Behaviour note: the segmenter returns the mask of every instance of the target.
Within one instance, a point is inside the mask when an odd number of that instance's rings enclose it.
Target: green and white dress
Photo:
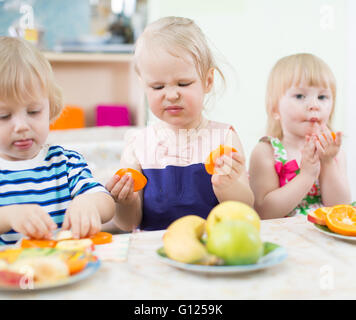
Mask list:
[[[279,139],[274,137],[266,136],[262,138],[261,137],[260,141],[269,142],[274,150],[275,168],[278,175],[280,183],[280,187],[282,187],[287,183],[293,179],[300,171],[299,167],[296,160],[292,160],[288,161],[287,153],[284,147]],[[318,179],[314,184],[311,189],[302,200],[300,204],[291,212],[286,216],[293,216],[299,214],[307,215],[308,212],[316,210],[318,208],[323,207],[320,188]]]

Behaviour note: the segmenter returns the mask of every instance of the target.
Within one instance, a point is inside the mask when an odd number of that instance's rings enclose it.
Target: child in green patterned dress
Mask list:
[[[263,219],[278,218],[300,214],[306,214],[310,211],[323,206],[330,206],[350,203],[350,190],[346,170],[346,157],[344,152],[341,148],[342,138],[342,132],[332,132],[331,121],[335,106],[336,85],[333,73],[324,61],[312,54],[296,54],[279,59],[270,74],[267,88],[266,103],[268,119],[267,126],[267,136],[261,138],[251,154],[250,163],[250,183],[255,196],[255,208]]]

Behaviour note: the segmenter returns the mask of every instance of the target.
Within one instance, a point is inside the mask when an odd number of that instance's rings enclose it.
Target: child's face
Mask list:
[[[198,73],[193,59],[189,54],[185,53],[179,58],[172,55],[162,48],[157,54],[146,52],[141,54],[138,61],[138,66],[141,78],[144,84],[145,90],[150,108],[154,115],[176,128],[187,129],[195,128],[200,124],[205,94],[209,92],[212,86],[213,80],[213,70],[210,71],[207,77],[206,83],[203,83]]]
[[[0,157],[5,159],[14,161],[19,160],[25,160],[34,158],[39,152],[46,140],[49,132],[49,103],[48,98],[38,98],[37,100],[26,104],[8,103],[0,101]]]
[[[327,124],[331,114],[333,103],[333,98],[331,90],[320,87],[313,87],[305,85],[303,83],[298,86],[293,86],[289,88],[279,101],[279,109],[277,113],[279,116],[284,137],[289,133],[302,137],[304,137],[313,133],[319,133],[321,125]]]

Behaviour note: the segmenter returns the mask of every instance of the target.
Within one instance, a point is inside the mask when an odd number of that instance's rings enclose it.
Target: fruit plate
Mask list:
[[[320,225],[313,223],[314,227],[319,231],[330,236],[341,239],[345,240],[356,241],[356,236],[348,236],[339,234],[332,231],[326,226]]]
[[[212,266],[193,264],[188,264],[179,262],[171,259],[166,256],[162,247],[157,250],[157,254],[160,261],[171,266],[181,269],[189,271],[202,273],[223,274],[228,274],[249,272],[263,269],[271,267],[280,263],[287,258],[287,252],[285,248],[276,244],[269,242],[264,242],[264,252],[263,256],[259,259],[257,263],[253,264],[245,265],[232,265]]]
[[[23,288],[16,286],[12,286],[0,285],[0,291],[22,291],[20,292],[48,289],[60,287],[78,282],[94,274],[99,268],[101,264],[100,260],[98,258],[96,261],[92,261],[88,263],[86,267],[80,272],[65,279],[53,282],[40,284],[35,284],[31,285],[30,283],[26,284]]]

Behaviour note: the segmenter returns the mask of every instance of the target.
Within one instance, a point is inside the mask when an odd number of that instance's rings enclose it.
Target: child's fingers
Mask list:
[[[105,187],[110,193],[111,191],[115,186],[120,179],[120,176],[116,175],[115,175],[106,183]]]
[[[117,199],[119,194],[120,194],[122,189],[128,180],[128,176],[126,175],[123,176],[123,177],[118,180],[118,181],[111,190],[110,192],[114,199]]]
[[[222,175],[231,174],[233,169],[234,170],[238,172],[239,172],[241,167],[244,163],[244,161],[243,157],[239,154],[235,152],[230,154],[232,155],[223,155],[216,160],[216,165],[215,170],[216,168],[216,173]]]
[[[306,139],[303,148],[302,153],[306,156],[311,155],[313,153],[314,149],[314,138],[312,137],[306,137]]]
[[[30,222],[31,223],[27,223],[23,226],[23,230],[22,233],[30,238],[34,238],[37,239],[37,232],[35,226]]]
[[[88,236],[91,236],[97,234],[101,229],[101,223],[100,216],[98,214],[94,214],[90,216],[90,228],[88,234]]]
[[[92,214],[90,217],[90,228],[88,234],[89,237],[100,232],[101,228],[101,224],[100,215],[98,214]]]
[[[236,161],[241,165],[244,166],[245,164],[245,160],[240,153],[235,152],[233,153],[232,154],[232,159]]]
[[[63,223],[62,224],[62,229],[65,230],[69,230],[70,228],[70,222],[69,215],[67,214],[65,214]]]
[[[35,221],[33,221],[35,229],[36,229],[36,237],[39,238],[43,238],[49,235],[50,235],[51,231],[50,229],[42,219],[38,219]]]
[[[315,147],[318,153],[320,153],[324,152],[325,149],[327,145],[327,143],[324,138],[324,137],[315,137],[313,138]]]
[[[42,221],[45,225],[45,226],[49,233],[50,232],[56,229],[57,229],[57,224],[54,222],[49,214],[43,210],[42,212],[42,216],[41,217]]]
[[[68,216],[69,225],[74,239],[78,239],[80,236],[80,227],[81,229],[80,220],[80,216],[79,218],[78,214],[71,214],[71,208],[68,208],[66,214],[66,216]]]
[[[336,132],[335,135],[335,142],[337,146],[340,146],[341,145],[343,133],[341,132]]]
[[[120,194],[118,195],[118,199],[120,200],[124,200],[128,197],[130,193],[133,193],[133,189],[134,183],[133,178],[131,176],[127,176],[126,182],[121,190]]]
[[[215,161],[215,174],[222,175],[227,175],[231,173],[232,171],[232,158],[225,155],[224,155],[220,157]]]
[[[82,238],[86,237],[89,233],[91,221],[90,222],[90,217],[84,214],[81,214],[80,217],[79,222],[80,220],[80,230],[79,237]]]

